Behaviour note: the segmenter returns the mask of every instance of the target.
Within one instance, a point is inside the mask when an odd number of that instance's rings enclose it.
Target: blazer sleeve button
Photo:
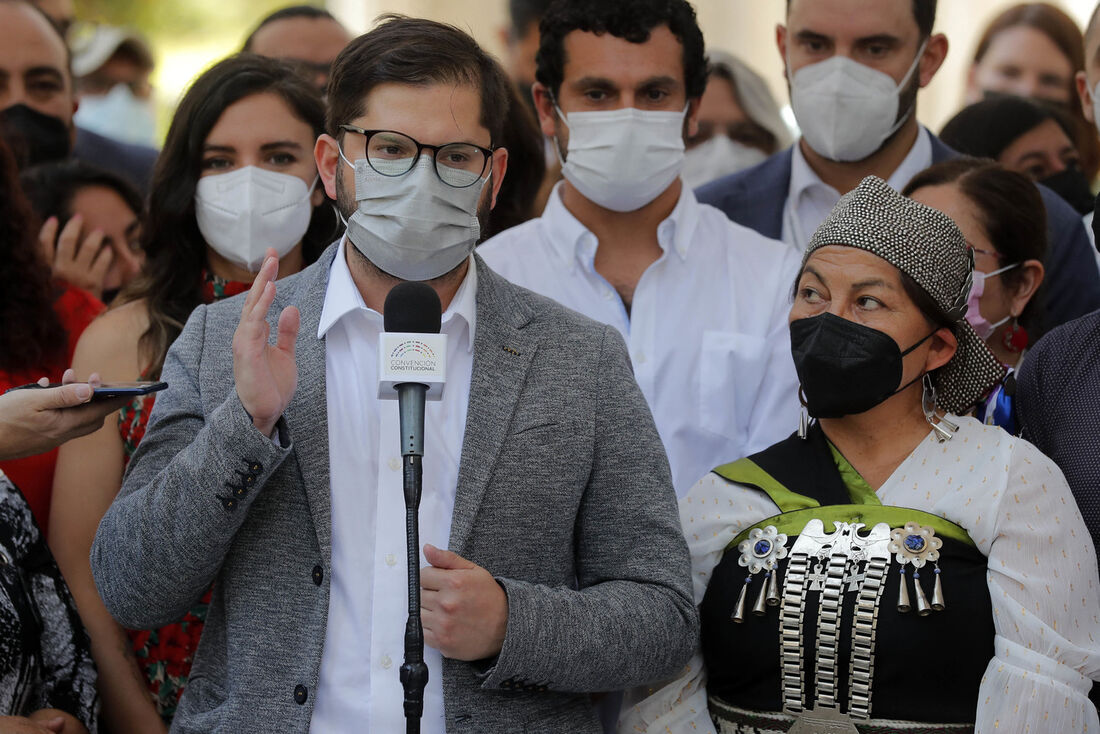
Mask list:
[[[312,579],[315,585],[321,586],[323,579],[323,568],[319,565],[315,565],[312,571]]]
[[[308,696],[308,690],[305,685],[298,684],[294,690],[294,700],[299,705],[303,705],[306,703]]]

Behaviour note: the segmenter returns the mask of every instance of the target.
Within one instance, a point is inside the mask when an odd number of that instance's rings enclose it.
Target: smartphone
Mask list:
[[[162,381],[138,381],[130,382],[104,383],[93,389],[92,401],[102,400],[121,397],[130,397],[149,394],[166,389],[168,384]],[[39,383],[31,383],[11,388],[6,393],[14,390],[44,388]],[[50,383],[47,387],[59,387],[62,383]]]

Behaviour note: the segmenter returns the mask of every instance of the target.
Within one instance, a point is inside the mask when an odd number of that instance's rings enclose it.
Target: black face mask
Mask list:
[[[20,103],[0,111],[0,133],[9,144],[15,154],[21,168],[63,159],[69,155],[71,147],[70,130],[60,118],[44,114],[24,104]]]
[[[1048,187],[1060,196],[1078,212],[1083,215],[1093,211],[1095,198],[1092,194],[1088,179],[1082,171],[1075,166],[1070,166],[1062,171],[1037,182]]]
[[[903,358],[932,336],[933,332],[902,353],[892,337],[885,333],[829,313],[797,320],[790,324],[792,354],[809,414],[816,418],[833,418],[862,413],[876,406],[920,379],[921,375],[899,388],[903,373]]]

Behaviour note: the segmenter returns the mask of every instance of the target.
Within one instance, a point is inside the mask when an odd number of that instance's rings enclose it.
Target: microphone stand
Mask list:
[[[406,512],[408,597],[408,617],[404,637],[404,661],[400,669],[400,678],[404,691],[404,708],[407,734],[419,734],[423,712],[424,692],[430,673],[424,659],[424,642],[420,608],[419,532],[418,513],[422,492],[422,468],[425,398],[427,386],[416,383],[403,383],[396,386],[399,398],[404,493]]]

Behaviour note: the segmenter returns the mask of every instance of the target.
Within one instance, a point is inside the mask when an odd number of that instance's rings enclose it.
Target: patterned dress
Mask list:
[[[154,630],[134,630],[128,632],[136,659],[145,676],[158,711],[166,724],[170,724],[186,684],[193,660],[199,642],[211,595],[209,589],[181,620]],[[144,435],[156,397],[156,393],[136,397],[120,410],[118,423],[124,451],[124,462],[128,464]],[[204,301],[209,303],[247,291],[252,284],[225,280],[205,271],[203,275]],[[138,379],[143,380],[155,379],[155,375],[145,370]]]
[[[95,667],[90,651],[90,644],[69,591],[23,496],[10,480],[0,471],[0,715],[25,716],[44,708],[58,709],[73,715],[93,734],[97,732],[98,699]]]

